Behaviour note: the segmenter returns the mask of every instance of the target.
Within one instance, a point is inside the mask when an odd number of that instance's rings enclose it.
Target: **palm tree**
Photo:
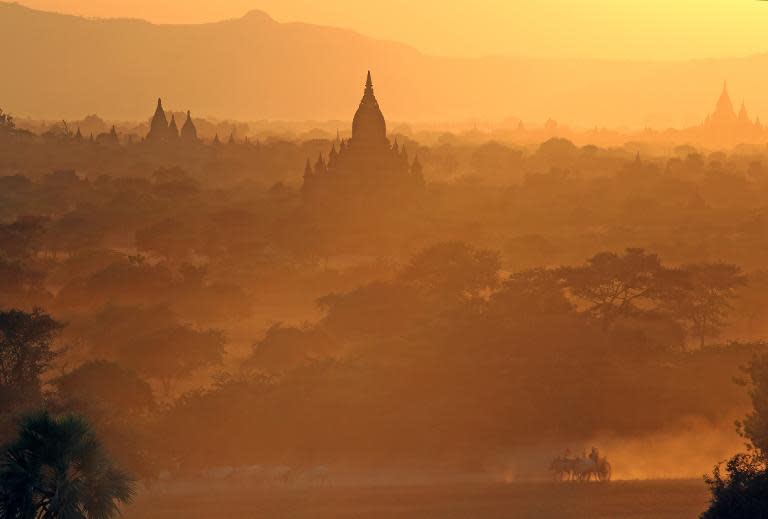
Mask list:
[[[108,519],[118,514],[118,503],[129,503],[134,495],[133,479],[114,465],[101,447],[88,423],[81,417],[74,415],[54,417],[43,411],[24,418],[20,423],[18,437],[2,454],[0,460],[0,519]]]

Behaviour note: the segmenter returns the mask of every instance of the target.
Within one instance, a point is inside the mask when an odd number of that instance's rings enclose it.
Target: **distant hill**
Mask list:
[[[550,117],[562,122],[584,126],[678,126],[701,121],[713,105],[726,78],[735,101],[746,100],[751,110],[768,122],[768,55],[729,59],[663,63],[513,58],[464,59],[428,56],[402,44],[373,39],[351,31],[297,23],[278,23],[262,12],[254,11],[239,19],[199,25],[155,25],[140,20],[99,20],[37,11],[14,4],[0,3],[0,46],[3,50],[0,107],[9,112],[41,118],[79,118],[91,112],[110,119],[142,119],[151,116],[158,95],[163,97],[167,107],[177,110],[191,109],[194,114],[249,120],[270,119],[299,120],[351,119],[360,97],[367,68],[372,70],[377,94],[388,120],[433,121],[518,118],[539,123]],[[535,54],[535,49],[520,49],[520,55]]]

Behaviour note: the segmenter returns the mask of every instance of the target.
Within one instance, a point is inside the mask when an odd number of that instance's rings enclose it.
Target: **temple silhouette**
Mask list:
[[[153,144],[166,144],[179,141],[185,143],[194,143],[198,142],[197,131],[192,119],[191,114],[188,110],[186,120],[180,132],[173,114],[170,122],[168,121],[162,105],[162,100],[158,98],[156,109],[150,123],[150,129],[144,141]]]
[[[743,101],[737,115],[727,89],[727,83],[724,82],[722,91],[715,106],[714,111],[706,117],[700,128],[704,140],[717,145],[731,145],[748,142],[757,142],[763,137],[765,128],[757,117],[753,122]]]
[[[424,185],[422,167],[417,156],[411,163],[405,146],[398,145],[397,141],[391,144],[387,137],[386,122],[374,93],[371,74],[369,70],[362,99],[352,121],[352,135],[350,139],[336,139],[327,157],[320,155],[313,165],[308,159],[305,168],[302,190],[306,202],[321,202],[338,197],[365,196],[379,197],[386,194],[395,195],[407,195],[420,191]]]

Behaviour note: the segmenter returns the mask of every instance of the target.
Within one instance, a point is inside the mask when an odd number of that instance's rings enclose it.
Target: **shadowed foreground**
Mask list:
[[[616,482],[609,484],[570,484],[522,483],[483,485],[461,485],[363,488],[337,487],[306,489],[282,489],[274,491],[220,490],[206,491],[202,489],[171,494],[158,491],[143,494],[125,513],[126,519],[176,518],[183,515],[186,519],[205,518],[353,518],[364,517],[368,519],[415,518],[485,519],[508,518],[567,519],[571,518],[644,519],[696,518],[706,507],[708,498],[706,487],[699,481],[646,481]]]

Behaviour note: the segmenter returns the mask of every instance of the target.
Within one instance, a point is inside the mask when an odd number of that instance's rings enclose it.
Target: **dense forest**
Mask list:
[[[768,151],[711,151],[680,145],[665,153],[641,154],[632,146],[603,148],[554,137],[533,147],[447,134],[427,145],[398,134],[401,152],[421,161],[426,184],[418,196],[397,202],[308,203],[300,187],[305,164],[324,161],[335,140],[223,139],[212,142],[155,146],[109,132],[87,139],[62,123],[39,135],[17,129],[5,114],[0,121],[0,436],[8,440],[19,416],[42,405],[55,412],[75,411],[90,419],[119,463],[146,480],[164,473],[189,474],[215,466],[254,465],[444,466],[457,470],[502,470],[513,453],[525,448],[557,452],[567,445],[584,446],[598,438],[629,439],[679,431],[692,423],[717,428],[745,414],[750,398],[733,380],[754,355],[764,352],[768,321],[768,234]]]

